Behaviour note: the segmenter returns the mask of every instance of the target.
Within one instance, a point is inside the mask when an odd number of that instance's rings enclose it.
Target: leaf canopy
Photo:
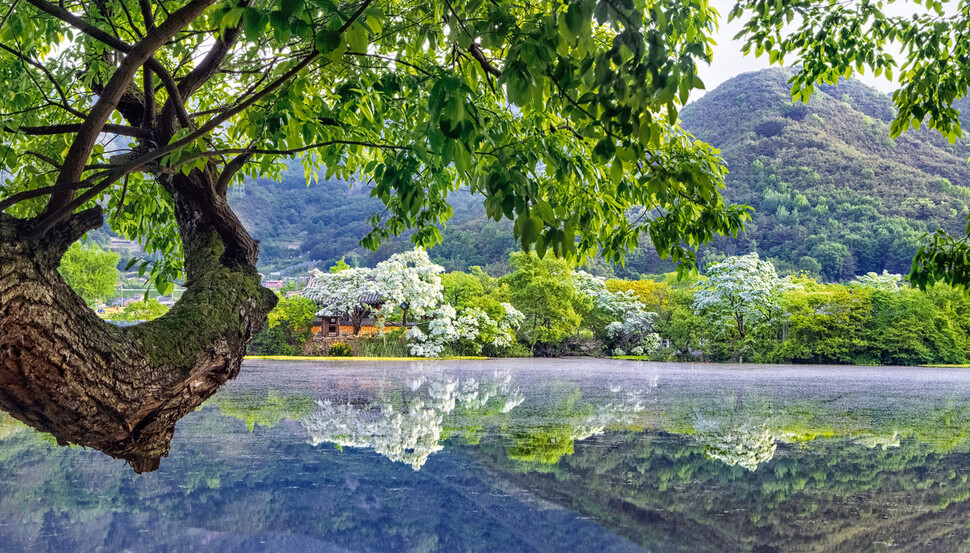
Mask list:
[[[5,132],[0,133],[1,207],[20,217],[38,217],[65,188],[82,192],[64,205],[77,210],[97,202],[109,209],[111,228],[164,257],[153,271],[159,282],[178,277],[180,248],[171,199],[157,181],[166,175],[197,170],[216,175],[220,187],[256,176],[280,176],[288,158],[301,158],[309,183],[334,176],[368,187],[388,208],[370,218],[373,230],[361,243],[372,248],[392,235],[413,231],[414,242],[429,246],[442,239],[438,226],[451,215],[448,196],[461,190],[483,195],[488,216],[514,220],[514,234],[524,247],[575,259],[598,253],[617,261],[647,233],[660,254],[692,266],[695,248],[718,234],[737,233],[749,213],[744,206],[726,206],[719,193],[726,169],[714,150],[677,127],[677,112],[702,84],[697,65],[710,62],[718,14],[705,0],[627,0],[520,3],[476,0],[335,2],[331,0],[105,0],[96,2],[21,0],[0,11],[0,112]],[[159,44],[136,77],[117,83],[125,63],[170,21],[200,2],[206,9]],[[126,88],[104,125],[91,120],[113,86]],[[93,126],[99,138],[88,152],[73,143]],[[84,158],[81,180],[64,177],[79,155]]]

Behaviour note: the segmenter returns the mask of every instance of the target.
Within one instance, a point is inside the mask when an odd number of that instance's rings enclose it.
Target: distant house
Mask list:
[[[273,289],[281,289],[283,285],[283,280],[268,280],[263,283],[265,287]]]
[[[349,313],[329,313],[324,309],[317,313],[317,318],[313,321],[312,334],[327,337],[353,336],[353,324]],[[361,296],[360,301],[361,306],[366,306],[374,310],[380,310],[386,301],[378,294],[372,293]],[[359,335],[364,336],[378,334],[377,318],[363,317]]]

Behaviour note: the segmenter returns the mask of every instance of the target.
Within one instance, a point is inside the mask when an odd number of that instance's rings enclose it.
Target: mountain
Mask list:
[[[374,213],[381,213],[385,207],[378,199],[370,197],[370,187],[365,184],[354,185],[336,180],[307,183],[299,162],[292,162],[280,181],[261,179],[247,181],[244,186],[231,192],[230,203],[244,225],[260,243],[260,268],[266,271],[280,271],[285,274],[303,272],[314,266],[326,268],[345,256],[352,265],[371,266],[395,253],[412,247],[407,235],[394,239],[374,253],[358,247],[359,242],[371,228],[366,219]],[[449,196],[454,214],[443,230],[444,242],[431,250],[431,258],[449,270],[464,270],[473,265],[485,266],[495,273],[505,272],[509,253],[516,248],[510,221],[494,222],[485,216],[481,199],[463,190]]]
[[[702,263],[752,251],[771,259],[782,272],[808,271],[835,281],[871,271],[906,273],[923,234],[942,227],[954,233],[963,230],[970,204],[970,142],[960,141],[951,145],[936,132],[924,129],[891,140],[887,132],[895,110],[888,96],[857,81],[844,81],[835,86],[820,86],[807,104],[791,102],[788,69],[770,69],[736,76],[682,110],[682,126],[698,138],[720,149],[730,170],[724,195],[728,201],[755,207],[754,219],[738,238],[720,238],[700,255]],[[248,182],[230,201],[247,228],[261,241],[261,269],[276,271],[290,266],[290,272],[306,270],[310,264],[326,267],[346,255],[351,262],[369,266],[410,246],[405,236],[372,253],[356,247],[368,229],[367,216],[383,211],[383,204],[369,196],[369,187],[334,181],[306,184],[302,169],[296,163],[279,183],[266,179]],[[496,274],[504,271],[508,254],[516,248],[509,223],[489,221],[484,214],[481,198],[458,192],[451,197],[455,215],[444,229],[444,243],[430,250],[432,258],[450,270],[464,270],[471,265],[484,265]],[[625,278],[672,270],[647,244],[629,256],[625,267],[597,267]],[[963,111],[970,129],[970,103]]]
[[[719,253],[731,255],[757,250],[762,256],[772,258],[781,269],[819,271],[828,279],[839,280],[870,271],[907,273],[921,235],[941,227],[955,233],[964,229],[970,201],[970,143],[961,140],[952,145],[936,132],[924,128],[892,139],[887,132],[895,111],[888,96],[853,79],[832,86],[820,86],[807,104],[793,103],[789,95],[791,70],[771,69],[737,76],[682,110],[682,125],[699,139],[719,148],[730,170],[725,197],[730,202],[748,204],[756,209],[753,221],[738,239],[719,239],[704,257],[711,259]]]

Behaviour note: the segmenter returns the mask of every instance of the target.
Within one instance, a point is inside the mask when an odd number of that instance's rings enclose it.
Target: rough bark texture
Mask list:
[[[63,280],[57,270],[63,252],[86,231],[101,226],[102,216],[99,207],[76,214],[41,237],[31,236],[28,222],[0,213],[0,407],[28,425],[54,435],[60,443],[73,443],[98,449],[112,456],[127,460],[137,472],[155,470],[168,451],[176,422],[212,395],[224,383],[238,374],[247,341],[261,328],[266,315],[276,302],[274,294],[261,286],[254,266],[255,252],[240,252],[238,245],[227,259],[225,245],[205,213],[190,199],[176,195],[176,212],[186,251],[187,291],[170,312],[155,321],[122,329],[101,320]],[[191,174],[182,186],[200,185]],[[176,182],[165,187],[177,191]]]

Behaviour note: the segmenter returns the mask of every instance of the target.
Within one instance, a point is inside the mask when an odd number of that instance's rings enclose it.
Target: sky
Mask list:
[[[709,66],[700,66],[699,75],[709,92],[725,81],[739,74],[769,67],[767,55],[756,59],[753,54],[746,56],[741,53],[742,42],[733,40],[734,36],[741,30],[744,20],[736,20],[727,25],[727,16],[734,4],[734,0],[711,0],[710,4],[721,14],[722,19],[719,31],[716,36],[717,45],[714,54],[714,63]],[[900,1],[886,6],[884,11],[889,15],[910,15],[923,8],[910,2]],[[859,77],[863,82],[884,92],[892,92],[894,84],[883,77],[877,78],[870,74]],[[691,97],[695,99],[704,95],[696,91]],[[794,57],[789,56],[785,59],[789,63],[796,61]]]

